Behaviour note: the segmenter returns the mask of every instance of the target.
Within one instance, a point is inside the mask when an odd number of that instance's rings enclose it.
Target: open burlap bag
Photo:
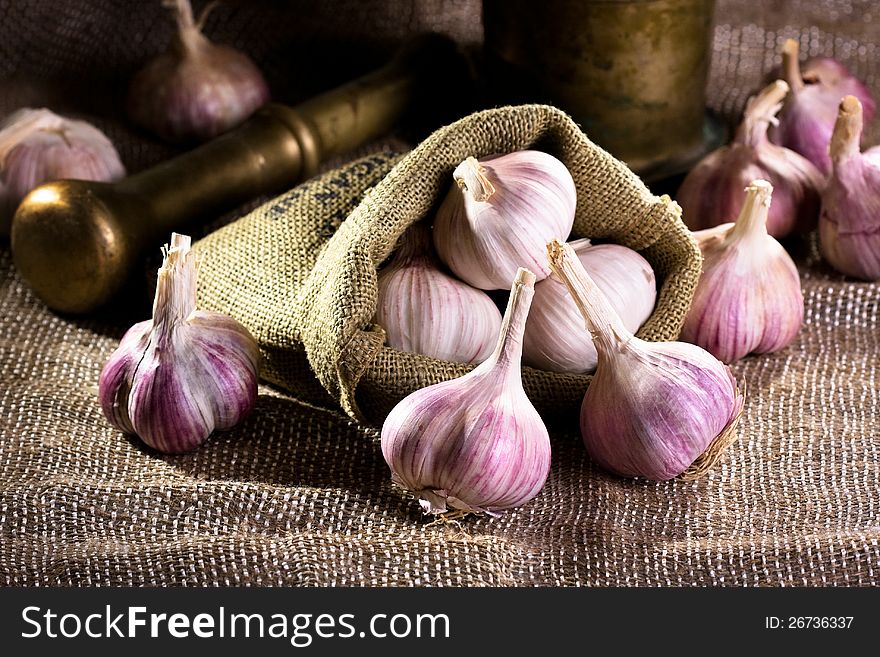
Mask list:
[[[452,183],[452,170],[467,157],[534,148],[554,154],[570,169],[576,185],[578,200],[572,237],[607,239],[640,251],[655,269],[659,290],[655,311],[638,334],[648,340],[668,340],[677,337],[700,273],[700,253],[671,200],[654,196],[626,166],[592,143],[566,114],[551,106],[528,105],[487,110],[473,114],[435,132],[414,150],[402,156],[377,155],[362,159],[291,191],[196,244],[202,263],[199,294],[202,307],[230,313],[246,324],[260,342],[265,359],[264,378],[304,398],[326,402],[328,392],[353,418],[379,424],[393,405],[413,390],[467,373],[473,367],[385,348],[383,328],[371,324],[377,303],[377,270],[408,226],[432,214]],[[549,417],[576,410],[591,377],[559,374],[524,368],[523,379],[528,396]]]

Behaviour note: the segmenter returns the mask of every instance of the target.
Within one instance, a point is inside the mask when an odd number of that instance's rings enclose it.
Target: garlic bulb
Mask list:
[[[565,283],[584,318],[598,352],[598,365],[581,407],[581,433],[592,459],[608,470],[624,476],[638,476],[654,480],[667,480],[685,473],[698,459],[718,457],[718,447],[731,439],[744,402],[729,368],[707,352],[695,345],[679,342],[645,342],[628,331],[569,246],[554,242],[547,246],[552,271]]]
[[[775,237],[783,237],[795,232],[807,232],[816,226],[820,203],[820,191],[824,185],[824,177],[816,167],[802,156],[788,149],[771,143],[767,137],[768,125],[773,122],[789,87],[784,81],[778,80],[770,85],[749,101],[741,124],[732,143],[716,150],[701,160],[688,174],[677,192],[676,199],[682,208],[684,221],[691,230],[700,230],[728,222],[741,211],[743,202],[742,190],[754,179],[767,179],[776,190],[767,225],[768,233]]]
[[[104,413],[111,424],[119,430],[137,435],[151,447],[166,453],[179,453],[197,448],[214,431],[232,428],[250,412],[256,400],[259,356],[257,344],[246,328],[228,315],[195,309],[197,267],[188,236],[172,234],[171,246],[165,249],[164,261],[159,271],[152,318],[131,327],[102,370],[99,382],[99,396]]]
[[[459,378],[430,386],[412,393],[395,406],[385,420],[381,432],[381,448],[396,483],[415,493],[426,513],[443,513],[450,507],[464,511],[494,514],[526,503],[541,490],[548,475],[551,455],[547,429],[522,388],[520,362],[523,331],[533,294],[534,274],[521,268],[513,284],[496,347],[491,356],[469,373]]]
[[[773,188],[767,181],[755,180],[746,189],[746,199],[737,221],[693,234],[703,253],[703,271],[681,333],[681,339],[700,346],[725,363],[731,363],[751,353],[775,352],[789,345],[797,334],[803,321],[804,303],[797,268],[785,249],[765,231]]]
[[[523,344],[523,362],[532,367],[549,371],[579,374],[593,372],[597,363],[597,353],[581,315],[563,283],[556,276],[552,275],[536,284],[534,298],[526,326]],[[569,243],[580,262],[596,283],[628,330],[636,332],[652,313],[656,299],[656,285],[654,272],[650,264],[636,251],[617,244],[592,245],[587,238]]]
[[[829,145],[840,99],[846,95],[853,95],[861,100],[868,123],[873,119],[875,105],[869,89],[849,72],[841,63],[829,58],[821,58],[807,61],[802,72],[798,60],[798,41],[788,38],[783,49],[783,75],[791,90],[779,116],[778,126],[770,130],[770,137],[773,142],[800,153],[814,164],[826,175],[831,171],[831,159],[829,155]]]
[[[861,154],[859,146],[863,125],[863,112],[861,103],[852,95],[842,99],[830,146],[833,169],[822,199],[822,210],[819,225],[820,250],[824,258],[841,273],[864,280],[880,280],[880,147],[874,147]]]
[[[529,268],[541,280],[549,274],[544,251],[546,242],[552,239],[566,240],[572,230],[576,202],[576,192],[572,176],[562,162],[546,153],[530,149],[479,160],[469,157],[454,170],[453,177],[455,182],[437,212],[433,228],[435,245],[442,261],[461,279],[473,286],[485,290],[506,289],[520,267]]]
[[[167,140],[176,141],[207,140],[239,124],[269,100],[269,90],[261,72],[246,55],[226,46],[211,43],[201,31],[205,19],[213,4],[208,5],[198,21],[194,20],[190,0],[164,0],[164,4],[173,10],[177,26],[176,38],[170,49],[152,61],[135,75],[130,86],[127,105],[129,115],[134,122]]]
[[[446,360],[467,363],[483,362],[492,352],[501,326],[501,313],[489,296],[441,271],[440,264],[433,251],[429,229],[425,224],[415,224],[408,229],[392,261],[379,273],[376,321],[386,331],[386,343],[393,348]]]
[[[65,118],[45,109],[21,109],[7,118],[0,127],[0,235],[9,236],[12,217],[21,200],[34,188],[48,181],[60,179],[73,179],[99,181],[115,181],[125,176],[125,169],[113,144],[102,132],[87,122]]]

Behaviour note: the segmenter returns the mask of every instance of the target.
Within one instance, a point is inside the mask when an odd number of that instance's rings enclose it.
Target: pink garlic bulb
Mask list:
[[[554,274],[536,284],[534,297],[526,326],[523,344],[523,360],[526,365],[549,371],[579,374],[593,372],[597,363],[597,353],[580,313],[565,286]],[[636,251],[617,244],[591,244],[588,238],[569,242],[583,266],[592,277],[628,330],[636,332],[653,312],[657,294],[655,276],[651,265]]]
[[[213,4],[209,4],[197,22],[193,16],[190,0],[164,0],[164,4],[173,10],[177,26],[176,37],[169,50],[152,61],[135,75],[130,86],[127,104],[129,115],[134,122],[168,141],[205,141],[238,125],[269,100],[268,87],[260,71],[246,55],[229,47],[211,43],[201,31],[205,19]]]
[[[72,179],[108,182],[118,180],[125,176],[125,169],[114,146],[104,133],[87,122],[62,117],[46,109],[21,109],[9,116],[0,127],[0,235],[9,236],[13,216],[22,199],[34,188],[46,182],[62,179]]]
[[[744,201],[742,190],[754,179],[767,179],[776,191],[767,224],[768,234],[778,238],[794,233],[804,233],[814,228],[817,222],[820,204],[820,192],[825,182],[822,173],[807,159],[791,150],[771,143],[767,137],[768,125],[773,122],[789,87],[784,81],[778,80],[769,85],[749,101],[741,124],[732,143],[709,154],[690,171],[677,192],[676,199],[683,211],[683,220],[690,229],[696,231],[722,224],[739,215]]]
[[[823,256],[836,270],[851,277],[872,281],[880,280],[880,145],[861,153],[859,144],[863,126],[863,110],[860,101],[855,96],[845,96],[840,103],[839,112],[830,144],[830,149],[833,166],[829,182],[823,193],[819,227],[820,249]]]
[[[381,431],[381,449],[395,482],[416,495],[425,513],[442,514],[450,507],[467,512],[483,512],[495,515],[505,510],[523,505],[537,495],[548,477],[551,455],[549,436],[543,421],[523,390],[521,376],[522,335],[533,293],[535,274],[520,268],[514,281],[495,350],[488,359],[464,376],[418,390],[400,401],[387,416]]]
[[[415,224],[407,230],[391,262],[379,273],[376,321],[385,331],[387,345],[399,350],[426,355],[438,359],[467,363],[480,363],[493,352],[501,324],[501,313],[488,295],[445,273],[433,250],[429,229],[425,224]]]
[[[461,279],[473,286],[483,290],[506,289],[520,267],[529,268],[540,281],[550,274],[544,251],[546,242],[552,239],[567,240],[572,228],[576,204],[576,189],[570,172],[560,160],[542,151],[525,150],[478,160],[470,156],[456,168],[453,174],[454,184],[437,211],[433,227],[434,242],[441,260]]]
[[[598,364],[581,406],[581,433],[590,456],[603,467],[620,475],[666,481],[685,473],[719,441],[728,440],[742,411],[743,399],[729,368],[703,349],[684,342],[649,342],[641,340],[628,331],[569,246],[552,241],[547,247],[550,264],[554,273],[564,282],[583,316],[598,353]]]
[[[165,453],[179,453],[193,450],[204,442],[214,430],[230,429],[243,420],[253,408],[257,395],[259,351],[256,342],[245,327],[228,315],[195,309],[197,268],[189,237],[174,233],[159,272],[152,319],[135,324],[128,330],[102,370],[99,381],[99,399],[105,415],[112,425],[123,432],[135,434],[151,447]]]
[[[788,38],[783,49],[783,75],[791,90],[780,113],[778,125],[770,131],[770,137],[773,142],[800,153],[814,164],[826,175],[831,171],[831,158],[829,154],[829,145],[841,97],[852,94],[861,101],[866,122],[871,122],[875,112],[875,103],[868,88],[850,73],[846,67],[831,58],[821,58],[810,60],[801,68],[798,60],[799,52],[798,41]]]
[[[804,303],[798,270],[788,253],[765,229],[773,188],[767,181],[755,180],[745,189],[746,199],[737,221],[694,233],[703,255],[703,269],[692,303],[681,332],[680,339],[701,346],[724,363],[731,363],[751,353],[770,353],[785,348],[794,340],[803,322]]]

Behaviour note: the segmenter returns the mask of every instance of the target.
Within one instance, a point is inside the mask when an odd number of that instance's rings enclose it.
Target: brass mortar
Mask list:
[[[496,102],[550,102],[569,113],[591,139],[622,160],[645,179],[657,179],[684,171],[705,153],[724,142],[724,130],[705,110],[705,91],[710,55],[709,47],[714,6],[713,0],[556,0],[547,3],[530,0],[483,0],[485,40],[484,51],[490,90]]]

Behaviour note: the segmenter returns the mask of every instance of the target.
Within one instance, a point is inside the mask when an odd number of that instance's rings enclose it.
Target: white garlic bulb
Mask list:
[[[108,182],[120,179],[125,176],[125,169],[113,144],[102,132],[87,122],[62,117],[46,109],[21,109],[7,118],[0,127],[0,235],[9,236],[12,217],[21,200],[34,188],[46,182],[61,179],[72,179]]]
[[[102,370],[99,381],[99,398],[107,420],[119,430],[135,434],[151,447],[165,453],[179,453],[189,451],[201,445],[214,430],[230,429],[243,420],[253,409],[257,396],[259,350],[256,342],[247,329],[232,317],[216,312],[196,310],[195,306],[197,275],[195,255],[190,248],[190,237],[174,233],[159,272],[152,319],[136,324],[130,328]]]
[[[731,363],[751,353],[769,353],[783,349],[793,341],[802,325],[804,306],[799,274],[793,261],[780,243],[767,233],[766,226],[773,188],[766,180],[755,180],[745,190],[746,199],[737,221],[694,233],[703,255],[703,270],[690,308],[681,331],[681,339],[700,346],[725,363]]]
[[[641,340],[628,331],[569,246],[555,242],[548,245],[548,255],[555,274],[565,283],[584,318],[598,352],[598,365],[582,403],[580,421],[582,437],[591,458],[608,470],[624,476],[638,476],[653,480],[668,480],[694,469],[702,471],[717,459],[726,444],[735,437],[735,428],[743,408],[743,397],[729,368],[700,347],[682,342],[649,342]]]
[[[385,329],[387,345],[399,350],[421,354],[440,359],[466,363],[479,363],[486,359],[493,351],[501,325],[501,313],[489,296],[443,272],[432,247],[429,228],[423,224],[415,224],[409,228],[391,262],[379,273],[376,323]]]
[[[871,281],[880,280],[880,147],[871,148],[862,153],[859,144],[864,122],[862,104],[855,96],[847,96],[840,101],[839,113],[831,140],[832,173],[822,197],[822,210],[819,223],[820,250],[824,258],[839,272],[859,279]]]
[[[545,244],[552,239],[567,240],[572,228],[576,203],[576,190],[571,174],[563,163],[551,155],[536,150],[524,150],[508,154],[484,158],[479,161],[470,156],[455,169],[453,176],[455,182],[437,212],[433,228],[435,245],[442,261],[461,279],[473,286],[485,290],[506,289],[520,267],[528,268],[541,280],[550,274],[545,255]]]
[[[177,25],[176,37],[169,50],[152,61],[134,77],[130,86],[127,103],[129,115],[135,123],[170,141],[207,140],[226,131],[242,122],[269,100],[269,88],[259,69],[246,55],[229,47],[210,42],[201,31],[205,19],[213,4],[208,5],[198,21],[194,20],[190,0],[165,0],[164,4],[172,9]]]
[[[523,344],[523,360],[526,365],[540,369],[557,372],[580,374],[592,372],[597,364],[597,352],[580,312],[565,286],[554,274],[536,284],[534,298],[526,326]],[[592,245],[587,238],[569,243],[579,260],[617,313],[626,328],[635,333],[653,312],[656,299],[656,284],[654,272],[650,264],[636,251],[617,244]]]
[[[395,406],[385,420],[381,432],[381,449],[395,482],[415,494],[426,513],[443,513],[450,507],[464,511],[495,514],[522,505],[537,495],[546,481],[550,469],[551,449],[547,428],[523,390],[520,363],[522,334],[533,292],[534,274],[522,268],[516,275],[495,349],[488,359],[464,376],[424,388],[409,395]]]

